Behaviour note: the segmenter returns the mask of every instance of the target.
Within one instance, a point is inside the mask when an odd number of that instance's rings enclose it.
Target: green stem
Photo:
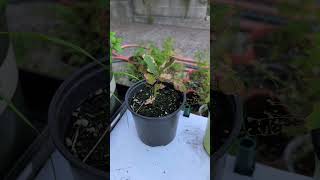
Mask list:
[[[101,65],[105,70],[109,70],[109,67],[94,57],[88,52],[80,47],[75,45],[71,43],[55,37],[52,37],[45,35],[37,33],[27,32],[0,32],[0,35],[6,35],[14,37],[20,36],[27,37],[31,37],[35,39],[46,41],[72,49],[81,54],[82,54],[90,59],[95,62]]]
[[[114,94],[111,95],[114,96],[116,100],[120,103],[122,103],[120,99]]]
[[[125,72],[113,72],[114,75],[124,75],[129,76],[137,80],[141,80],[139,78],[135,76]]]
[[[25,123],[37,133],[40,134],[40,132],[37,128],[36,129],[33,125],[23,114],[23,113],[20,112],[13,103],[0,95],[0,101],[4,101],[14,113],[24,121],[24,123]]]

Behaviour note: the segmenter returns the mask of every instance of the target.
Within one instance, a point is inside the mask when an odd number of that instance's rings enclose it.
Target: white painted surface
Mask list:
[[[277,169],[270,167],[257,163],[256,166],[255,173],[254,171],[253,177],[242,176],[238,174],[232,173],[234,168],[235,158],[236,157],[233,157],[229,156],[227,160],[225,171],[225,174],[223,180],[312,180],[312,178],[300,175],[295,174]]]
[[[181,112],[177,132],[175,139],[171,143],[166,146],[156,147],[150,147],[142,143],[138,137],[132,117],[131,113],[127,111],[112,132],[110,136],[110,165],[110,180],[121,180],[125,179],[132,180],[210,180],[210,159],[203,147],[203,141],[207,120],[207,118],[191,114],[189,118],[183,117]]]

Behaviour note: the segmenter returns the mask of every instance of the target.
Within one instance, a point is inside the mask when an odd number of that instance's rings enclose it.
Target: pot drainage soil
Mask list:
[[[162,117],[172,113],[176,111],[181,105],[182,99],[181,101],[181,96],[178,91],[175,90],[167,85],[166,86],[165,88],[159,90],[159,93],[153,103],[147,103],[147,101],[153,93],[151,86],[147,85],[140,90],[136,93],[134,95],[130,103],[131,108],[136,112],[141,115],[149,117]]]
[[[101,143],[94,149],[93,153],[89,156],[85,162],[89,165],[98,169],[105,171],[109,168],[108,160],[109,158],[109,154],[107,154],[107,148],[109,148],[108,137],[103,135],[108,127],[109,121],[107,121],[107,115],[109,94],[108,94],[106,89],[101,89],[90,95],[80,104],[72,114],[71,120],[71,124],[68,132],[66,135],[65,143],[68,148],[73,155],[83,161],[88,155],[100,138],[103,137]]]
[[[187,98],[186,102],[189,106],[190,104],[191,109],[191,113],[196,114],[200,113],[199,112],[200,104],[199,105],[200,97],[197,93],[193,92],[190,92],[186,94],[186,98]]]

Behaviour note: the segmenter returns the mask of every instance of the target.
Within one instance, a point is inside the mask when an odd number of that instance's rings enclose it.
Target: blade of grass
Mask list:
[[[137,80],[141,80],[139,78],[135,76],[125,72],[113,72],[114,75],[124,75],[129,76]]]
[[[32,38],[49,42],[65,47],[70,48],[79,53],[82,54],[95,62],[101,65],[104,69],[109,70],[109,67],[94,57],[88,52],[80,47],[75,45],[71,43],[55,37],[48,36],[43,34],[28,32],[0,32],[0,35],[7,35],[14,38],[19,36]]]
[[[25,123],[37,133],[40,134],[40,131],[35,127],[33,125],[30,120],[23,115],[24,114],[20,112],[13,103],[9,100],[8,100],[2,96],[0,94],[0,102],[3,101],[7,104],[10,109],[20,118],[25,122],[23,123]]]

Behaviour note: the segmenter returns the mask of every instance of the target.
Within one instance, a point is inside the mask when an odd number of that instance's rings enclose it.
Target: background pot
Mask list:
[[[0,101],[0,145],[0,180],[5,175],[14,163],[29,145],[32,141],[35,136],[35,132],[18,117],[3,101]],[[15,58],[12,45],[8,36],[2,35],[0,39],[0,95],[10,101],[19,109],[23,109],[22,97],[21,92],[19,88],[18,77],[18,70],[16,65]],[[4,32],[8,31],[6,20],[6,16],[5,9],[1,7],[0,10],[0,31]]]
[[[209,112],[208,121],[205,134],[204,140],[203,144],[204,142],[204,147],[207,153],[210,155],[210,114]]]
[[[184,93],[181,93],[181,98],[182,102],[179,108],[174,112],[163,117],[148,117],[140,115],[133,111],[130,105],[131,100],[135,93],[144,87],[146,82],[144,80],[138,82],[131,87],[126,93],[125,102],[129,110],[132,114],[135,122],[137,132],[139,137],[144,144],[151,146],[163,146],[168,144],[174,139],[181,110],[186,100],[186,97]]]
[[[74,178],[78,180],[86,179],[108,179],[110,173],[99,170],[88,165],[84,163],[80,160],[72,155],[69,150],[64,144],[65,140],[65,134],[71,122],[71,115],[73,111],[82,101],[83,99],[87,98],[88,94],[92,93],[102,88],[107,88],[107,81],[108,77],[106,71],[99,65],[94,63],[86,66],[80,70],[69,79],[64,82],[60,87],[56,93],[50,105],[48,118],[49,124],[49,128],[50,134],[56,147],[61,153],[70,163],[72,167]],[[105,149],[108,151],[108,148]]]
[[[221,118],[222,118],[222,122],[230,118],[233,122],[233,125],[231,133],[228,138],[224,143],[219,149],[215,150],[212,156],[214,164],[211,167],[211,178],[215,179],[216,180],[222,180],[224,170],[226,161],[228,150],[231,146],[233,142],[237,137],[240,131],[243,117],[242,105],[240,101],[239,97],[232,95],[226,95],[220,92],[211,92],[211,94],[216,94],[217,98],[213,98],[217,101],[217,107],[221,107],[220,108],[215,108],[214,113],[218,114],[212,119]],[[213,126],[213,131],[215,131],[220,128],[218,128],[214,123]]]

